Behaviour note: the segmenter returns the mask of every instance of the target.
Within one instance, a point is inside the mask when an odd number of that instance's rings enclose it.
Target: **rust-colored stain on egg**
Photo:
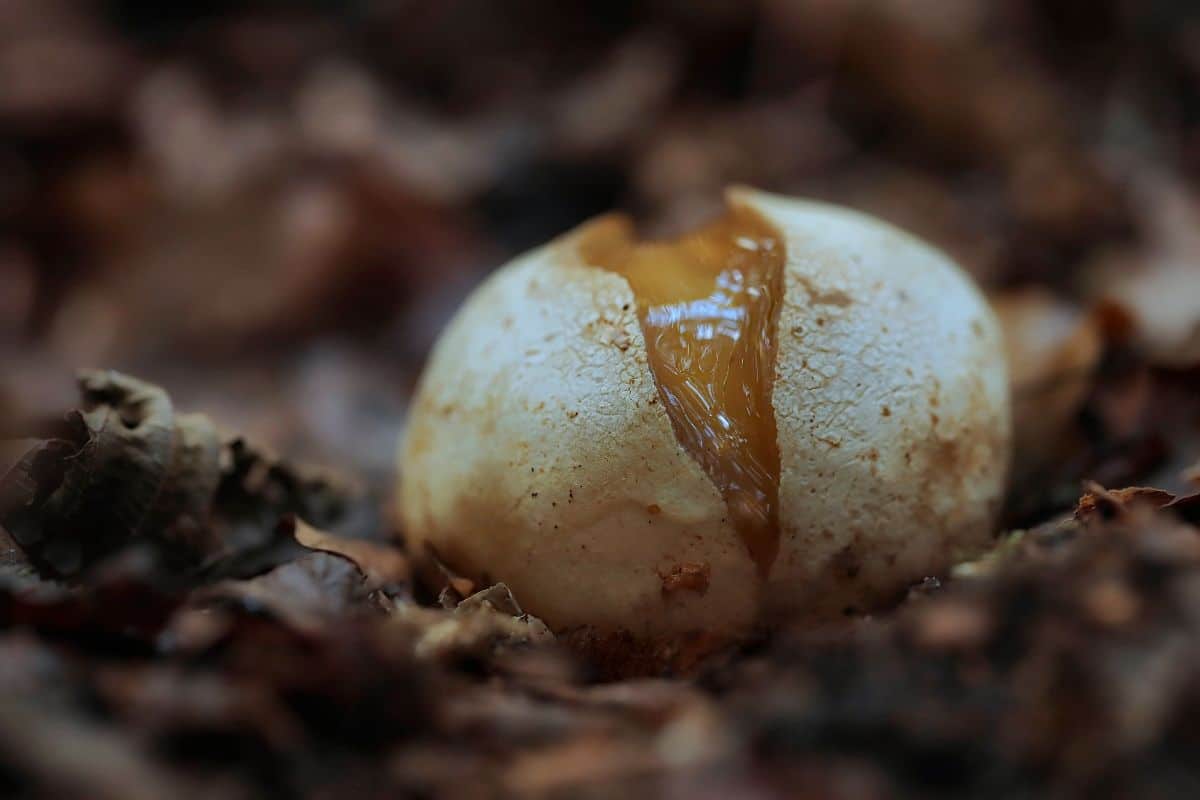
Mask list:
[[[661,574],[663,595],[668,595],[680,591],[691,591],[703,595],[707,590],[709,585],[711,572],[710,565],[706,563],[687,562],[675,565],[665,574]]]

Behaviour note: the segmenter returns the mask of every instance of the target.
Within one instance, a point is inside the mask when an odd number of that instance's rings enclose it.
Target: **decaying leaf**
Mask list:
[[[1172,513],[1193,524],[1200,524],[1200,493],[1178,496],[1166,491],[1151,487],[1128,487],[1111,491],[1091,481],[1075,509],[1074,517],[1077,521],[1088,523],[1104,519],[1112,519],[1140,508],[1158,509]]]
[[[330,626],[356,616],[369,619],[390,615],[392,630],[403,633],[415,656],[423,661],[470,657],[489,657],[500,649],[553,642],[554,637],[540,620],[524,613],[506,585],[496,584],[442,609],[416,606],[404,590],[410,577],[409,562],[402,552],[387,544],[341,538],[290,518],[283,523],[306,553],[248,580],[226,580],[198,590],[192,596],[193,607],[227,607],[231,604],[244,611],[266,613],[299,631],[312,635],[328,634]]]
[[[411,567],[407,556],[395,546],[359,539],[350,539],[333,535],[315,528],[300,520],[294,520],[293,537],[306,548],[343,557],[355,565],[364,576],[364,588],[368,591],[389,587],[394,589],[409,582],[411,578]]]
[[[144,650],[150,647],[183,601],[188,585],[165,571],[160,560],[149,550],[133,548],[111,557],[89,570],[83,585],[71,585],[32,579],[0,581],[0,628],[19,628],[35,631],[50,638],[79,636],[84,629],[92,646]]]
[[[353,536],[361,536],[376,531],[379,520],[378,511],[369,497],[337,476],[324,471],[301,468],[277,457],[237,436],[224,447],[221,477],[213,503],[212,521],[220,546],[204,564],[205,576],[213,578],[254,576],[305,551],[293,535],[292,517],[303,519],[318,527]]]
[[[394,607],[394,623],[416,633],[415,653],[422,659],[441,660],[471,656],[477,657],[490,656],[498,649],[550,643],[555,638],[543,621],[523,612],[506,584],[497,584],[465,598],[451,611],[428,609],[409,604],[399,604]]]
[[[206,517],[219,481],[219,445],[214,427],[205,417],[177,414],[163,389],[114,372],[86,371],[79,378],[83,407],[67,415],[61,437],[46,440],[28,453],[4,479],[0,522],[40,568],[55,576],[71,577],[131,541],[142,539],[162,544],[164,554],[183,563],[197,560],[216,546]]]
[[[443,561],[433,544],[425,542],[428,558],[423,561],[424,569],[421,577],[424,583],[436,591],[439,604],[444,608],[452,609],[460,602],[478,589],[475,581],[458,573]]]
[[[255,574],[275,565],[302,549],[281,521],[287,514],[300,514],[321,524],[370,525],[374,515],[353,491],[327,476],[307,473],[266,454],[238,438],[223,443],[210,419],[200,414],[177,414],[167,393],[158,387],[115,372],[87,371],[80,374],[83,408],[70,412],[52,434],[29,450],[0,482],[0,522],[40,571],[53,577],[74,578],[109,555],[134,543],[153,546],[166,565],[179,572],[201,573],[208,579]]]
[[[300,631],[316,633],[357,608],[362,609],[365,597],[363,575],[351,561],[327,553],[313,552],[291,560],[256,577],[243,580],[225,580],[200,589],[192,596],[192,601],[200,605],[221,607],[231,603],[252,613],[266,613]]]
[[[267,612],[300,630],[315,631],[331,621],[357,611],[377,612],[378,608],[370,602],[371,593],[384,589],[393,600],[406,589],[410,578],[409,561],[402,552],[388,544],[343,538],[317,529],[289,514],[277,525],[277,540],[290,539],[294,544],[289,560],[257,576],[243,580],[227,579],[195,592],[194,601],[202,605],[234,602],[248,609]],[[277,550],[284,552],[282,543]]]

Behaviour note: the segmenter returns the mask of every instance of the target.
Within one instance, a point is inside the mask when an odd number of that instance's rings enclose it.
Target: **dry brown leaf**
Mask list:
[[[1119,516],[1137,508],[1147,507],[1171,512],[1188,522],[1200,523],[1200,493],[1178,496],[1166,491],[1151,487],[1128,487],[1112,491],[1090,481],[1074,512],[1075,519],[1081,522],[1094,522]]]
[[[463,600],[451,611],[430,609],[403,603],[394,605],[393,613],[395,622],[416,635],[415,653],[421,659],[444,660],[469,656],[491,656],[498,650],[519,646],[548,644],[554,641],[554,635],[540,619],[524,613],[506,584],[495,584]]]
[[[354,563],[346,558],[322,552],[312,552],[279,566],[260,576],[244,580],[226,580],[201,589],[193,594],[191,602],[202,607],[234,604],[253,612],[266,612],[301,632],[317,633],[358,609],[374,610],[367,603],[363,575]]]
[[[177,414],[163,389],[114,372],[84,371],[79,378],[84,407],[67,415],[60,437],[48,439],[29,452],[3,480],[0,522],[40,568],[54,576],[73,576],[128,543],[140,539],[158,542],[170,561],[194,564],[218,546],[206,519],[220,480],[219,444],[213,424],[202,416]]]
[[[411,565],[405,553],[394,546],[365,540],[344,538],[316,529],[302,520],[295,519],[293,535],[300,544],[309,549],[333,554],[349,560],[363,573],[365,590],[371,591],[385,587],[406,584],[411,580]]]

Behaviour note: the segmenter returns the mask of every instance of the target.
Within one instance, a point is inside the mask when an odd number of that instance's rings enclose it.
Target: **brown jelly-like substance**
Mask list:
[[[720,218],[673,242],[638,242],[627,219],[612,216],[593,225],[583,240],[582,253],[586,261],[626,277],[635,295],[653,376],[678,440],[699,463],[723,495],[731,519],[762,576],[766,575],[779,549],[778,498],[780,463],[771,397],[775,362],[775,333],[785,256],[783,238],[765,219],[749,208],[733,206]]]

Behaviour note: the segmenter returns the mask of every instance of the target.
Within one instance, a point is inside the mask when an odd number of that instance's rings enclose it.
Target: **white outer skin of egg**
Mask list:
[[[728,191],[729,203],[752,207],[777,229],[786,245],[783,304],[778,315],[774,404],[780,460],[780,553],[762,582],[713,482],[677,440],[651,374],[633,292],[623,277],[584,262],[577,248],[584,226],[506,264],[475,291],[438,341],[418,388],[401,452],[400,511],[411,550],[420,557],[433,547],[445,562],[469,577],[507,582],[522,606],[558,631],[581,628],[659,642],[694,633],[730,639],[789,617],[818,623],[893,600],[911,584],[988,548],[1005,483],[1012,431],[1002,334],[988,304],[967,275],[939,251],[886,223],[846,209],[739,188]],[[663,575],[684,564],[708,565],[708,589],[664,591]]]

